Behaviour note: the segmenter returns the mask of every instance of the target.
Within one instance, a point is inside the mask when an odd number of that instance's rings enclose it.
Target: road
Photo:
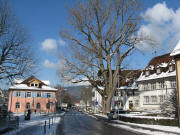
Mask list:
[[[68,112],[64,115],[63,121],[62,119],[61,124],[58,125],[57,135],[138,135],[136,134],[131,132],[118,128],[111,126],[104,122],[105,121],[98,120],[87,115],[82,113],[75,110],[72,110]]]

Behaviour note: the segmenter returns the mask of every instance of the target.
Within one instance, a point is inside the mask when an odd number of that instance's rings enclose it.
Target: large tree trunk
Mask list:
[[[104,114],[108,114],[106,113],[110,112],[111,108],[111,99],[113,98],[107,98],[103,97],[102,99],[103,111],[102,109],[103,113]]]

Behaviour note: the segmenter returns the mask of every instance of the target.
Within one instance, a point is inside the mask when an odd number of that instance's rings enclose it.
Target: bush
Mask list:
[[[130,117],[132,118],[129,117],[119,116],[118,119],[123,121],[126,122],[136,123],[141,124],[145,124],[158,125],[173,126],[178,126],[178,119],[156,119],[142,118],[134,118]]]

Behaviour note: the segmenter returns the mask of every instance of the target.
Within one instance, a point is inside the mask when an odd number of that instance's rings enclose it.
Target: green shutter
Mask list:
[[[31,97],[33,97],[33,92],[31,92]]]
[[[37,97],[37,92],[35,92],[35,97]]]

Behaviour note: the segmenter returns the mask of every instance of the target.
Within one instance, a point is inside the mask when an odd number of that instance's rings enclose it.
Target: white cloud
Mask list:
[[[152,22],[153,23],[160,23],[170,21],[170,18],[171,20],[174,14],[174,11],[171,9],[167,8],[166,4],[164,1],[163,3],[159,3],[155,5],[153,6],[155,7],[149,8],[148,8],[146,12],[143,14],[142,15],[144,19]]]
[[[42,43],[42,49],[46,51],[50,51],[58,49],[57,48],[57,41],[53,39],[49,38],[47,39],[45,39]]]
[[[45,66],[43,67],[50,68],[56,68],[56,64],[53,63],[48,60],[45,60],[43,64]]]
[[[64,40],[60,39],[58,41],[59,45],[63,45],[63,47],[66,43]]]
[[[142,25],[139,30],[138,32],[138,36],[142,36],[147,37],[155,41],[154,47],[150,46],[148,42],[142,42],[136,45],[137,48],[143,51],[153,51],[155,46],[156,50],[167,50],[167,52],[170,52],[174,47],[180,39],[180,8],[176,10],[174,10],[170,8],[168,8],[165,2],[161,3],[158,3],[151,8],[148,8],[142,15],[143,18],[146,22],[146,24]]]

